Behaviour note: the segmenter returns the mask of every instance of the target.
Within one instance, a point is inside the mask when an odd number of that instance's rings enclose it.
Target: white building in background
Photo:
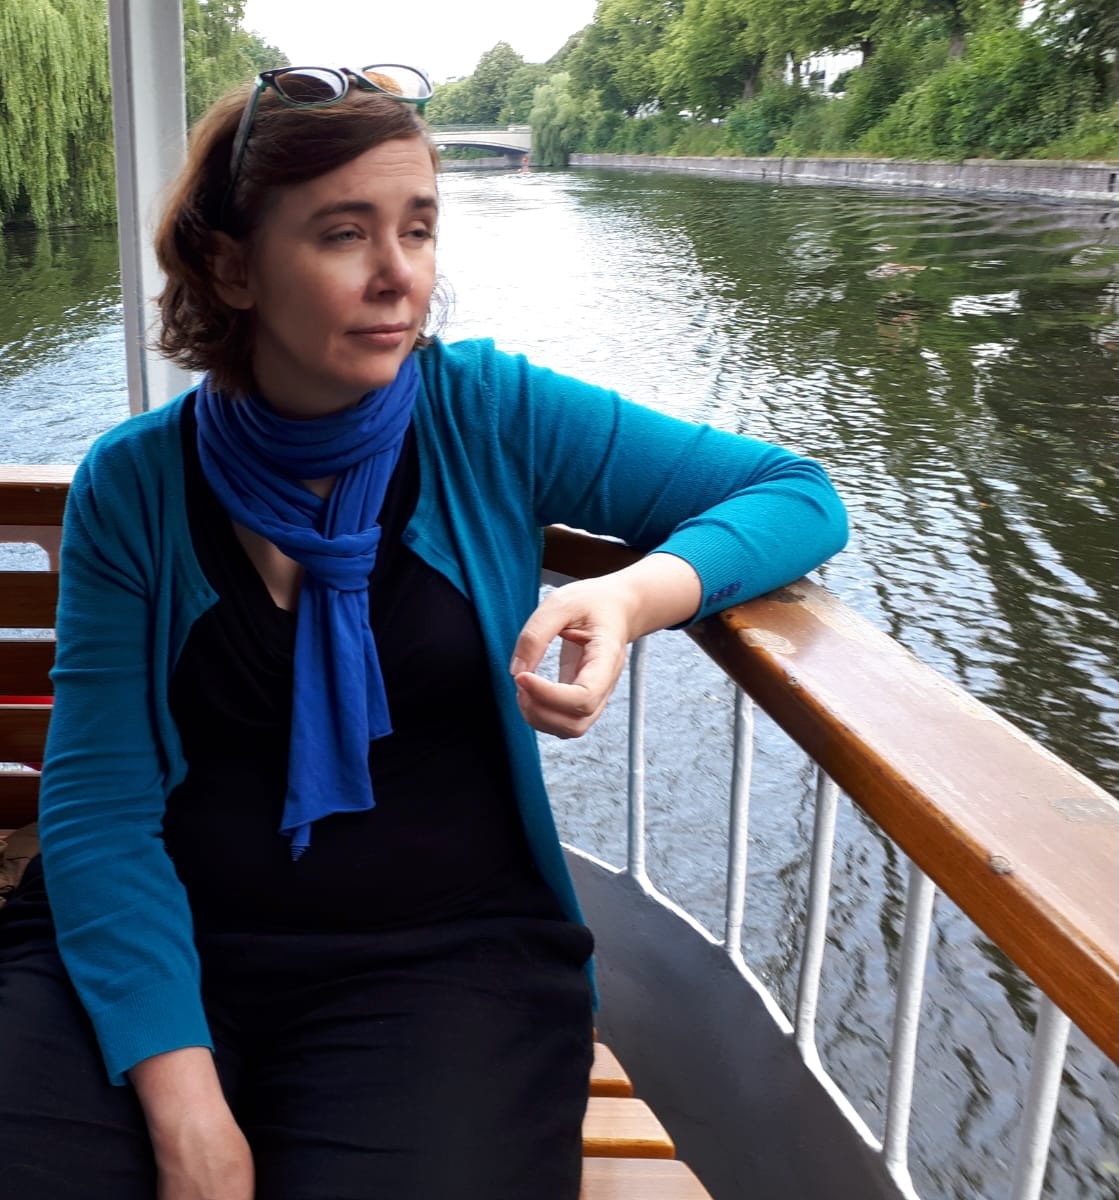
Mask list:
[[[856,48],[840,52],[816,55],[800,60],[800,78],[802,83],[816,91],[826,95],[831,95],[831,86],[840,75],[861,65],[863,60],[862,51]],[[784,81],[791,84],[793,77],[793,57],[787,56]]]

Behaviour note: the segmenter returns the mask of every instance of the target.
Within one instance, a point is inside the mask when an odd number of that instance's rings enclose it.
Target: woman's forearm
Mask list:
[[[154,1143],[175,1139],[177,1130],[188,1120],[207,1114],[220,1114],[229,1112],[211,1052],[206,1047],[187,1047],[152,1056],[136,1064],[128,1073],[141,1104]]]
[[[137,1064],[128,1072],[145,1114],[159,1174],[158,1200],[252,1200],[254,1173],[250,1148],[225,1098],[211,1052],[204,1047],[188,1047],[149,1057]]]

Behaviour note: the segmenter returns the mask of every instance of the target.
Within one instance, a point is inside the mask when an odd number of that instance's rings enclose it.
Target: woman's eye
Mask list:
[[[418,227],[408,231],[406,236],[419,241],[426,241],[434,238],[434,231],[427,227]]]
[[[357,231],[352,229],[348,229],[332,232],[327,235],[327,241],[335,243],[346,243],[357,239],[359,235]]]

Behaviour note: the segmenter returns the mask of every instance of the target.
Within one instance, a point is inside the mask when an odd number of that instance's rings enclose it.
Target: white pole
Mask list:
[[[181,0],[109,0],[111,73],[118,210],[118,228],[130,410],[135,413],[163,403],[190,386],[190,375],[147,348],[156,314],[154,299],[162,285],[151,242],[161,191],[182,162],[185,152],[185,105]]]

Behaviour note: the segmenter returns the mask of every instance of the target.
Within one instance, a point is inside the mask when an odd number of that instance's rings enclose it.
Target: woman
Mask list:
[[[533,731],[579,737],[600,715],[635,637],[698,618],[794,579],[838,550],[847,536],[842,508],[820,467],[772,446],[676,421],[472,341],[448,346],[424,334],[435,284],[436,156],[419,111],[431,88],[417,71],[379,66],[360,73],[302,68],[263,73],[253,92],[220,100],[200,123],[156,238],[164,272],[162,349],[206,375],[198,389],[105,435],[77,471],[65,522],[53,719],[42,788],[43,857],[6,911],[0,979],[0,1060],[25,1080],[0,1117],[0,1157],[12,1198],[362,1198],[573,1200],[579,1189],[581,1127],[591,1052],[590,933],[583,927],[544,793]],[[556,521],[616,536],[650,552],[635,566],[538,597],[540,528]],[[535,673],[555,637],[563,641],[558,681]]]

